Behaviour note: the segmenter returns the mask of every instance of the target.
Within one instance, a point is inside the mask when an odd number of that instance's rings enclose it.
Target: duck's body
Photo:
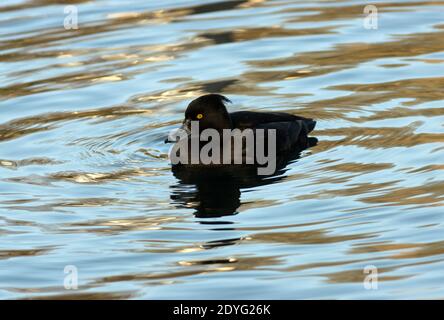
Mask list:
[[[316,124],[314,120],[293,115],[287,113],[275,112],[264,112],[238,111],[229,114],[232,121],[232,126],[241,130],[248,129],[272,129],[276,130],[277,152],[290,152],[297,148],[304,148],[308,147],[308,135],[314,128]]]
[[[198,140],[205,129],[212,129],[222,136],[225,131],[240,129],[236,131],[246,132],[247,129],[254,134],[254,143],[248,147],[246,144],[242,146],[242,156],[247,160],[247,148],[256,147],[261,142],[266,152],[270,153],[269,145],[270,132],[274,130],[275,137],[273,149],[278,157],[284,154],[288,154],[300,151],[313,145],[315,138],[308,139],[308,135],[314,128],[316,124],[314,120],[286,113],[278,112],[263,112],[243,111],[228,113],[224,102],[231,102],[226,97],[216,94],[209,94],[200,97],[192,101],[188,106],[185,112],[185,119],[181,128],[187,133],[189,137],[193,136],[192,131],[192,122],[198,123]],[[206,143],[199,139],[199,149],[201,149]],[[222,147],[226,146],[226,141],[221,140],[220,143]],[[188,152],[189,157],[192,152]],[[233,144],[229,145],[233,148]]]

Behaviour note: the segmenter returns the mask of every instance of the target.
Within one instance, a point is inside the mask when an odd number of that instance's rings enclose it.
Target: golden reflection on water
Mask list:
[[[199,298],[233,298],[233,292],[253,298],[306,298],[307,287],[319,298],[333,298],[325,288],[333,286],[338,298],[369,298],[370,294],[361,288],[366,265],[378,265],[380,288],[381,297],[410,298],[444,296],[440,283],[444,252],[442,209],[444,203],[443,160],[444,42],[443,1],[378,2],[380,29],[367,31],[362,26],[364,1],[322,1],[311,3],[284,1],[245,0],[155,4],[136,0],[121,2],[31,0],[0,5],[0,22],[6,29],[0,40],[0,60],[3,64],[0,91],[0,232],[0,298],[63,299]],[[286,167],[276,180],[231,190],[212,184],[198,187],[175,180],[168,165],[164,136],[181,122],[184,108],[191,99],[207,92],[223,93],[233,100],[230,111],[253,109],[284,111],[318,119],[315,135],[320,142]],[[226,201],[231,211],[216,217],[203,218],[195,213],[206,199],[203,191],[228,193]],[[61,287],[63,266],[77,263],[83,276],[79,292],[69,293]],[[80,7],[79,30],[65,30],[62,25],[64,5]],[[37,265],[36,278],[17,279],[13,270],[27,271]],[[211,280],[211,292],[201,290]]]
[[[32,256],[41,255],[47,254],[50,250],[46,249],[33,249],[29,250],[0,250],[0,259],[8,259],[18,257]]]

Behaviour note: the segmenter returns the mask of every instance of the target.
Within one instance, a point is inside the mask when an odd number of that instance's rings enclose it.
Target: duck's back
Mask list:
[[[290,151],[298,147],[303,148],[307,147],[308,141],[308,133],[312,131],[316,125],[316,121],[306,118],[286,113],[276,112],[261,112],[241,111],[239,112],[230,113],[231,121],[232,119],[233,128],[244,129],[272,129],[276,130],[277,152]]]

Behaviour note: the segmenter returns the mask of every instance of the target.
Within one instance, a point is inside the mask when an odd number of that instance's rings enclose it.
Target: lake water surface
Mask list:
[[[371,1],[378,9],[378,29],[365,28],[363,10],[370,1],[346,1],[236,0],[232,1],[60,0],[6,0],[0,6],[0,298],[233,299],[325,299],[444,298],[444,1]],[[307,150],[276,177],[262,183],[235,189],[222,184],[197,186],[180,182],[171,172],[165,136],[181,123],[185,107],[192,99],[206,92],[222,93],[232,100],[229,110],[285,111],[318,120],[313,136],[319,139],[318,145]],[[64,29],[65,6],[74,4],[78,11],[78,30]],[[78,290],[65,290],[64,283],[66,266],[74,266],[78,274]],[[201,215],[202,202],[219,199],[220,211],[215,215]],[[378,287],[371,290],[365,287],[366,267],[378,271]]]

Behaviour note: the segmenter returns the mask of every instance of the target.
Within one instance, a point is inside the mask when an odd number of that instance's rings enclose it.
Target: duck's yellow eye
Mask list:
[[[202,119],[203,118],[203,114],[199,113],[200,114],[197,114],[196,118],[198,119]]]

